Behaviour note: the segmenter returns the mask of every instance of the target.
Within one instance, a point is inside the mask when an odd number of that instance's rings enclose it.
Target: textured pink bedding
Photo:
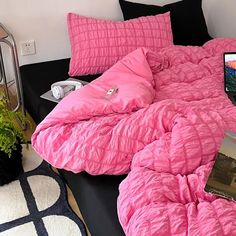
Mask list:
[[[223,82],[223,66],[222,53],[226,51],[236,51],[236,39],[216,39],[208,42],[202,47],[194,47],[172,46],[165,48],[154,54],[143,48],[138,49],[125,57],[96,80],[66,97],[58,105],[37,128],[32,138],[33,147],[43,158],[56,167],[78,172],[85,170],[91,174],[116,174],[129,173],[127,178],[120,184],[120,194],[118,200],[118,213],[120,221],[126,235],[220,235],[236,235],[236,204],[226,200],[217,198],[204,192],[204,187],[216,153],[220,146],[225,131],[229,129],[236,132],[236,109],[224,93]],[[119,91],[110,97],[106,97],[106,92],[115,85]]]

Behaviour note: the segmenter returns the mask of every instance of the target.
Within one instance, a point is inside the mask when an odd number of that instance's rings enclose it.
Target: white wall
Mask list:
[[[119,5],[118,0],[0,0],[0,22],[7,26],[16,39],[18,50],[20,65],[63,58],[70,57],[70,48],[69,39],[67,33],[66,18],[67,12],[75,12],[87,16],[117,20],[122,20],[122,14]],[[236,16],[235,12],[236,8],[236,0],[203,0],[204,11],[206,20],[209,28],[209,33],[214,37],[236,37]],[[29,56],[21,56],[19,52],[19,42],[34,39],[36,43],[36,54]],[[178,1],[176,0],[131,0],[135,2],[142,2],[160,5],[171,2]]]
[[[66,16],[68,12],[77,12],[85,16],[104,17],[116,20],[121,18],[121,13],[119,8],[118,1],[106,0],[31,0],[0,0],[0,22],[4,24],[14,36],[17,42],[17,46],[19,46],[19,42],[31,39],[34,39],[36,43],[36,55],[24,56],[19,55],[20,64],[25,64],[68,57],[70,56],[70,48],[66,24]]]
[[[206,21],[208,26],[208,30],[210,34],[214,37],[236,37],[236,0],[202,0],[203,2],[203,8],[205,16]]]

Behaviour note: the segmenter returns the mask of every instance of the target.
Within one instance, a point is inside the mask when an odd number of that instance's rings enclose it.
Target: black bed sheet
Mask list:
[[[40,94],[41,95],[49,90],[50,90],[51,84],[58,81],[65,80],[68,78],[69,63],[70,59],[62,59],[53,61],[38,63],[28,65],[24,65],[20,67],[20,71],[22,79],[22,83],[24,95],[24,100],[26,108],[31,115],[34,120],[37,124],[41,122],[45,117],[56,105],[56,103],[40,98]],[[81,76],[76,78],[90,82],[100,75],[90,75],[88,76]]]
[[[126,176],[92,176],[86,173],[75,174],[65,170],[59,170],[59,171],[71,189],[78,204],[87,226],[93,236],[122,236],[124,233],[119,223],[117,213],[117,205],[118,187],[120,183]],[[68,79],[69,61],[71,59],[62,59],[60,60],[52,61],[26,65],[20,67],[24,95],[25,107],[37,124],[41,122],[45,117],[56,105],[56,103],[40,98],[40,95],[49,90],[51,84],[57,81]],[[89,82],[98,77],[100,75],[92,75],[88,76],[83,76],[78,78]]]
[[[64,177],[69,186],[72,190],[86,223],[92,236],[123,236],[124,234],[119,222],[117,214],[117,205],[118,189],[120,182],[127,176],[107,176],[103,175],[99,176],[92,176],[84,172],[75,175],[71,172],[60,170],[61,175]]]

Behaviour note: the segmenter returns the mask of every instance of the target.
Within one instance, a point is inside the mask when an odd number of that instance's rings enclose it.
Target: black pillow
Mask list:
[[[129,2],[123,0],[119,0],[120,4],[123,14],[125,20],[136,18],[142,16],[154,15],[164,13],[170,11],[171,23],[172,27],[173,37],[174,44],[179,45],[194,45],[201,46],[207,41],[211,39],[208,33],[206,24],[201,6],[202,2],[201,0],[185,0],[169,4],[162,6],[149,5],[137,3]]]

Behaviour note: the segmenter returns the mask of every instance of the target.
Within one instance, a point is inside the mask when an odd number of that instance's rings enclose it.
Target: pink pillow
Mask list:
[[[88,74],[95,74],[102,73],[112,66],[114,64],[121,58],[139,47],[146,47],[154,51],[156,51],[163,47],[165,47],[173,44],[173,40],[169,12],[168,13],[151,16],[141,17],[125,21],[119,21],[103,20],[85,17],[70,13],[69,13],[67,18],[68,22],[68,28],[71,45],[71,58],[69,72],[69,76],[76,76]]]

